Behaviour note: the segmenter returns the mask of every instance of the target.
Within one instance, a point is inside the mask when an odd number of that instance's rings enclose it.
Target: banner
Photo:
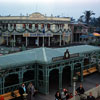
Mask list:
[[[47,37],[53,37],[53,34],[51,33],[43,34],[45,33],[36,33],[38,34],[30,33],[25,33],[24,32],[23,37],[44,37],[42,36]]]

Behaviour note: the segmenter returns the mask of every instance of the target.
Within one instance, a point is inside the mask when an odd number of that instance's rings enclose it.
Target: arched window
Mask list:
[[[12,74],[8,75],[5,79],[5,86],[10,86],[11,85],[18,84],[19,83],[18,74]]]
[[[38,29],[38,24],[35,24],[35,28]]]
[[[48,23],[47,28],[50,29],[50,24],[49,25]]]
[[[16,28],[16,24],[14,24],[14,28]]]
[[[26,24],[23,24],[23,28],[27,27],[26,26]]]
[[[32,24],[29,24],[29,28],[32,29]]]
[[[24,81],[34,80],[34,70],[30,70],[24,73],[23,81],[26,82]]]

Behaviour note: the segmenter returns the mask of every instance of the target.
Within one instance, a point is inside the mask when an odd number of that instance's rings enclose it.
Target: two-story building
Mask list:
[[[44,46],[42,45],[49,46],[56,45],[61,46],[62,44],[65,45],[65,44],[70,42],[71,40],[71,30],[68,26],[68,25],[70,22],[70,18],[68,17],[56,17],[50,16],[50,17],[42,15],[43,14],[37,13],[33,13],[28,16],[0,16],[0,44],[3,44],[9,46],[21,46],[23,45],[27,47],[28,46]]]

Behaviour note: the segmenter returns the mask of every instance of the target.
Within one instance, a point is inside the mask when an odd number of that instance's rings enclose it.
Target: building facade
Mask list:
[[[71,40],[71,30],[68,26],[68,25],[70,22],[70,18],[66,17],[67,18],[60,17],[56,17],[50,16],[50,17],[42,15],[43,14],[37,13],[33,13],[28,16],[0,16],[0,44],[3,44],[9,46],[21,46],[23,45],[27,47],[28,46],[44,46],[42,45],[49,46],[57,45],[59,46],[64,45],[70,42]]]
[[[65,86],[69,84],[71,87],[73,83],[73,77],[77,75],[78,79],[77,81],[83,82],[84,80],[84,75],[88,75],[96,71],[99,71],[100,73],[100,47],[98,47],[87,45],[81,45],[79,46],[75,46],[59,48],[49,48],[45,47],[37,48],[20,52],[7,55],[0,56],[0,94],[3,94],[12,91],[17,90],[22,83],[25,83],[26,86],[26,88],[31,81],[35,86],[38,91],[44,94],[49,94],[53,89],[58,90],[62,90]]]

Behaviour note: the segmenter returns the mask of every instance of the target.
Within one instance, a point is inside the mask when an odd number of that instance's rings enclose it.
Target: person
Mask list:
[[[80,84],[80,85],[76,90],[79,95],[84,94],[85,91],[82,84]]]
[[[0,96],[0,100],[4,100],[4,97],[2,96]]]
[[[55,95],[55,100],[61,100],[61,96],[59,91],[57,91]]]
[[[66,96],[66,93],[68,93],[68,90],[64,88],[63,91]]]
[[[20,88],[19,86],[19,93],[21,97],[21,100],[23,100],[23,94],[26,93],[26,90],[24,82]]]
[[[73,94],[71,92],[69,95],[69,99],[73,98]]]
[[[28,95],[29,100],[32,100],[33,96],[34,98],[35,89],[33,84],[31,83],[33,82],[30,82],[27,89]]]
[[[64,96],[62,97],[67,99],[66,100],[70,99],[69,98],[69,94],[67,89],[65,87],[63,90]]]
[[[96,100],[94,96],[92,95],[92,91],[91,93],[90,91],[89,96],[87,96],[87,100]]]

